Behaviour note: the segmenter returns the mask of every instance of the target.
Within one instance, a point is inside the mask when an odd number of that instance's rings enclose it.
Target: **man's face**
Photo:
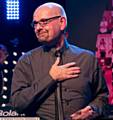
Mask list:
[[[54,12],[47,8],[41,8],[36,11],[35,12],[33,17],[34,25],[34,29],[36,36],[40,42],[44,42],[49,43],[51,42],[58,37],[59,37],[60,34],[62,30],[62,26],[60,20],[61,20],[61,16],[57,11],[56,9],[56,12]]]

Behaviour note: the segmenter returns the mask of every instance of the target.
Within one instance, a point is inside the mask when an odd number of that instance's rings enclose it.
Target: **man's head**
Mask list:
[[[50,2],[48,3],[46,3],[38,7],[35,11],[33,15],[33,20],[34,30],[36,34],[36,36],[40,42],[43,42],[50,43],[57,39],[57,38],[61,38],[60,37],[64,31],[67,25],[67,19],[66,14],[62,6],[56,3]]]

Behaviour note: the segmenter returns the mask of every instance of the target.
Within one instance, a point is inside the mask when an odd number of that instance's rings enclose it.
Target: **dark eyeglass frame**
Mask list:
[[[60,14],[59,16],[55,16],[50,18],[44,19],[39,20],[41,21],[32,21],[31,25],[33,28],[37,28],[36,27],[38,23],[41,27],[43,27],[52,21],[56,19],[61,17]]]

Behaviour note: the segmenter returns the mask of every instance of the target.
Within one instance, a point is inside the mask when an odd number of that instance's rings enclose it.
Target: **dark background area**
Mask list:
[[[103,14],[104,10],[109,8],[110,1],[108,0],[70,0],[66,0],[66,8],[68,16],[69,24],[68,23],[69,36],[70,40],[79,46],[85,48],[90,49],[95,51],[95,50],[97,35],[99,31],[99,26],[100,22],[102,19]]]

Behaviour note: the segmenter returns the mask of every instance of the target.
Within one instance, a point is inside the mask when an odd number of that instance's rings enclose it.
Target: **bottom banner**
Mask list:
[[[0,117],[0,120],[40,120],[40,118],[38,117]]]

